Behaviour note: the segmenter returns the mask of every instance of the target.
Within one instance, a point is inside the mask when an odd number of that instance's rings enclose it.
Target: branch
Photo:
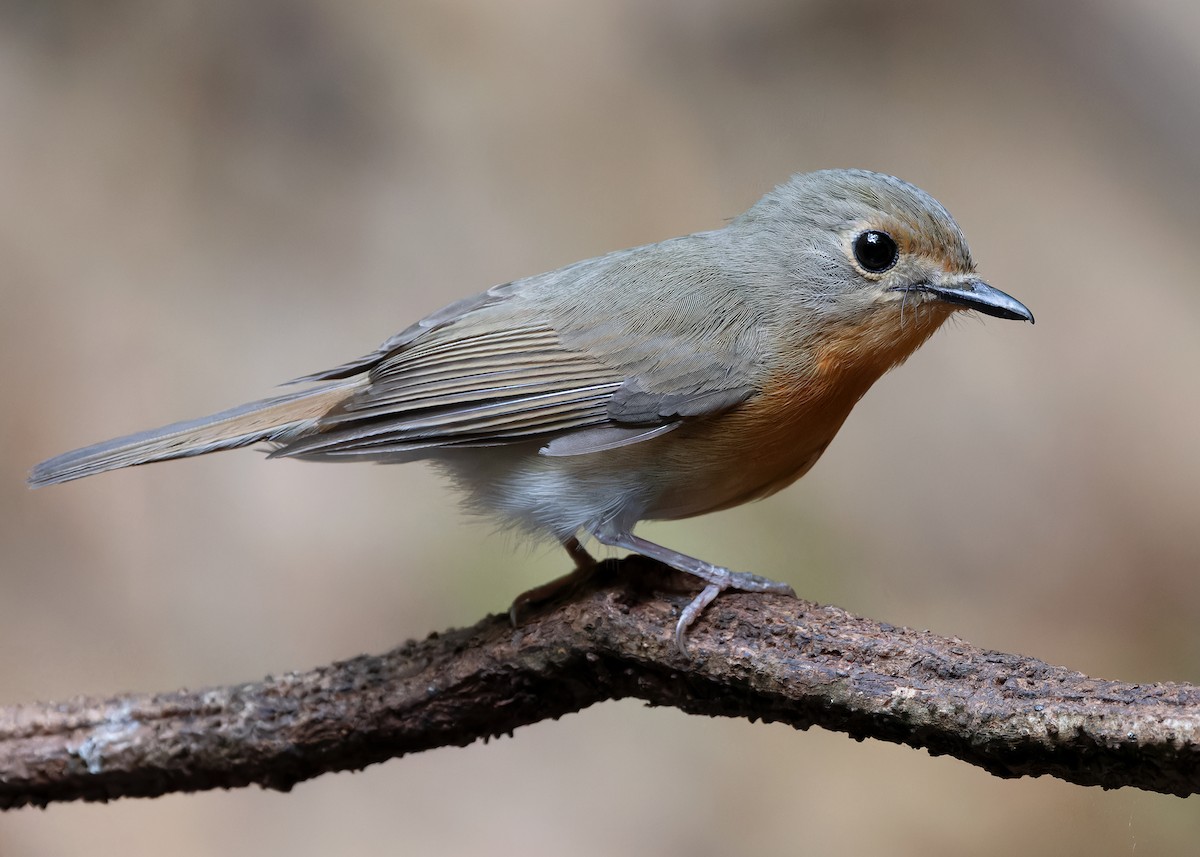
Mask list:
[[[324,772],[351,769],[438,746],[465,745],[605,700],[632,697],[691,713],[784,722],[803,730],[812,725],[948,754],[1002,777],[1050,775],[1082,785],[1128,786],[1184,796],[1200,791],[1200,688],[1182,684],[1139,685],[1100,680],[1028,658],[982,650],[960,640],[864,620],[833,607],[777,596],[726,593],[709,608],[690,634],[688,659],[672,643],[673,621],[691,594],[662,594],[662,588],[679,589],[679,579],[655,564],[633,557],[610,563],[568,603],[557,604],[514,630],[505,617],[489,616],[472,627],[432,635],[389,652],[233,687],[0,709],[0,808],[258,785],[281,790]]]

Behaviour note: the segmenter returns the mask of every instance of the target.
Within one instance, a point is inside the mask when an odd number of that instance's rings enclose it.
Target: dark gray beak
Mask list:
[[[1016,299],[980,280],[960,280],[951,285],[936,285],[929,283],[922,283],[902,288],[907,291],[918,291],[931,294],[944,301],[978,311],[987,315],[1005,319],[1029,321],[1034,324],[1034,318],[1029,309]]]

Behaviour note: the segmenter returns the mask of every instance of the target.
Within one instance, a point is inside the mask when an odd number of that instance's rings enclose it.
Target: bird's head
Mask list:
[[[730,226],[734,231],[752,235],[760,253],[768,246],[781,265],[783,302],[815,313],[829,321],[862,322],[870,318],[894,317],[895,322],[936,327],[955,310],[969,309],[1000,318],[1033,321],[1032,313],[1020,302],[980,279],[966,241],[955,220],[936,199],[913,185],[889,175],[860,170],[827,170],[795,176],[771,192]]]

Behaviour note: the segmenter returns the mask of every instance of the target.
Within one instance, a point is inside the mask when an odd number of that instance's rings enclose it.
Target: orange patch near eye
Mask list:
[[[919,258],[930,262],[949,273],[972,273],[976,269],[960,236],[947,230],[944,226],[932,220],[927,223],[910,224],[905,220],[885,216],[876,221],[860,223],[853,231],[847,241],[853,259],[852,247],[854,236],[868,229],[884,231],[890,235],[899,249],[901,260]]]

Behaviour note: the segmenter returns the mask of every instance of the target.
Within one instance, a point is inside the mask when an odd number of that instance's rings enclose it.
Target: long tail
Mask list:
[[[27,482],[34,487],[66,482],[110,470],[241,447],[260,442],[287,441],[316,431],[321,418],[363,384],[362,380],[346,381],[250,403],[205,417],[125,436],[66,453],[38,464],[31,472]]]

